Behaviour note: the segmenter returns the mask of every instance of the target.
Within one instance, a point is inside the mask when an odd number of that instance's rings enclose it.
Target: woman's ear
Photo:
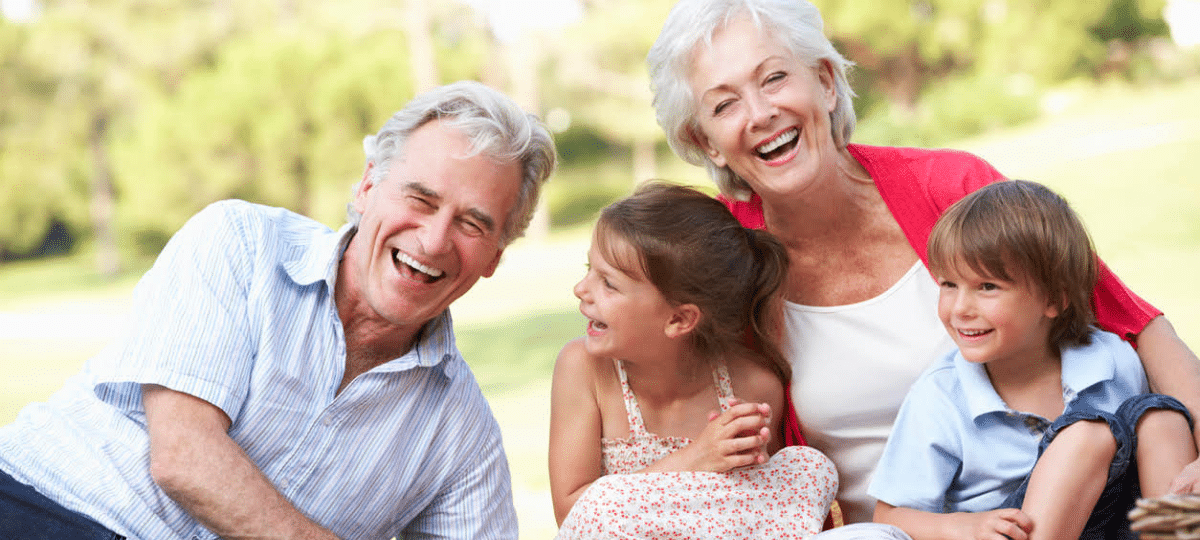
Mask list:
[[[827,103],[827,111],[831,112],[836,109],[838,102],[838,98],[834,73],[834,69],[831,62],[826,59],[822,59],[818,63],[815,69],[818,80],[822,88],[823,95]]]
[[[693,126],[685,128],[687,136],[694,142],[717,167],[725,167],[727,163],[720,151],[713,146],[707,137]]]
[[[685,304],[676,307],[674,312],[668,320],[664,329],[666,336],[672,339],[686,335],[695,329],[699,323],[703,315],[697,306],[693,304]]]

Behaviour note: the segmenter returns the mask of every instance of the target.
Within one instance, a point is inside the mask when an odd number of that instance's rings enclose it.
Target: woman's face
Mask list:
[[[699,45],[693,53],[689,83],[697,101],[697,141],[716,165],[729,167],[762,196],[793,191],[818,175],[823,163],[832,164],[837,151],[830,129],[830,113],[837,104],[831,67],[825,61],[812,68],[745,17],[737,17],[714,34],[711,48]]]

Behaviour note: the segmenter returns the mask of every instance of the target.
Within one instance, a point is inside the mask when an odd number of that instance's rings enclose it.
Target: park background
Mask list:
[[[549,538],[555,531],[546,470],[550,375],[558,348],[584,329],[570,288],[583,273],[588,231],[597,210],[647,178],[661,178],[712,189],[702,171],[672,156],[653,118],[643,58],[672,3],[668,0],[341,0],[0,0],[0,370],[0,424],[8,423],[25,403],[46,398],[122,328],[132,285],[183,220],[212,201],[233,197],[290,208],[337,228],[362,165],[361,141],[417,91],[456,79],[477,79],[501,89],[544,118],[555,134],[562,160],[528,236],[510,247],[500,268],[452,307],[461,345],[501,423],[513,473],[522,538]],[[1200,265],[1200,182],[1191,159],[1200,154],[1200,0],[817,0],[833,42],[857,65],[851,77],[860,121],[855,143],[954,147],[980,154],[1008,176],[1042,181],[1064,194],[1080,211],[1103,258],[1131,287],[1166,312],[1188,344],[1200,349],[1200,292],[1191,279]]]

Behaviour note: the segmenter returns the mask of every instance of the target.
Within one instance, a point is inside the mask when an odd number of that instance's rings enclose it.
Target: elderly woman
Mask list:
[[[954,347],[936,314],[938,286],[924,265],[926,238],[940,212],[967,193],[1004,177],[983,160],[963,152],[867,146],[849,143],[856,122],[845,72],[850,64],[825,38],[819,10],[804,0],[681,0],[672,10],[648,56],[657,117],[676,153],[690,163],[706,166],[731,209],[746,226],[770,230],[786,244],[791,264],[786,286],[786,325],[784,352],[794,367],[790,395],[806,440],[832,458],[841,474],[840,500],[847,523],[871,520],[874,504],[865,491],[903,397],[921,370]],[[1200,363],[1157,309],[1135,296],[1106,268],[1093,296],[1099,325],[1135,343],[1154,390],[1179,398],[1195,414],[1200,411]],[[1178,491],[1197,491],[1200,464],[1192,463],[1176,481]]]

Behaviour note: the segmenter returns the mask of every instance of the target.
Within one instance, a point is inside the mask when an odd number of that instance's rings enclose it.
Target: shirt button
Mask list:
[[[331,418],[327,416],[322,421],[323,425],[328,426],[332,425],[332,420]]]
[[[286,479],[282,479],[279,481],[279,485],[280,489],[284,490],[288,489],[288,488],[290,484],[288,480]]]

